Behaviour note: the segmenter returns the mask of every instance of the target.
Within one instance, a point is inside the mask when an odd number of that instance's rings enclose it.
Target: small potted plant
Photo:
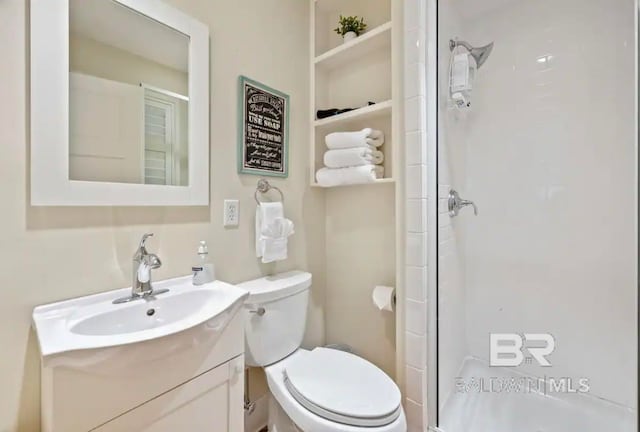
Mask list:
[[[360,18],[356,16],[349,16],[345,17],[340,15],[339,21],[339,25],[334,31],[343,37],[344,43],[348,42],[354,39],[364,32],[367,26],[364,22],[364,18]]]

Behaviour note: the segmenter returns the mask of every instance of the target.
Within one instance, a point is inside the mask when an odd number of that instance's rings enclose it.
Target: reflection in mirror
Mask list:
[[[112,0],[70,0],[69,43],[69,180],[185,186],[189,185],[188,140],[188,90],[189,84],[188,61],[189,37]]]

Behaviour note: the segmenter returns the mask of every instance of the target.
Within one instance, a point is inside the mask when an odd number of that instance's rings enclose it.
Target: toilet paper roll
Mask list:
[[[393,311],[395,303],[395,288],[386,286],[376,286],[373,290],[372,296],[373,302],[379,310],[383,311]]]

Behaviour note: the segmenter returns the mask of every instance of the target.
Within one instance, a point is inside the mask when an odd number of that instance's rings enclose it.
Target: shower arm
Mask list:
[[[451,39],[449,43],[450,52],[451,51],[453,51],[456,47],[461,46],[467,49],[467,51],[471,52],[474,47],[469,44],[468,42],[459,40],[455,40]]]

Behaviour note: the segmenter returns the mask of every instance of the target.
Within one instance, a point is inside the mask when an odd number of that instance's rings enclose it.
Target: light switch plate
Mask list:
[[[225,227],[232,226],[239,226],[239,200],[228,199],[224,201],[224,210],[223,223]]]

